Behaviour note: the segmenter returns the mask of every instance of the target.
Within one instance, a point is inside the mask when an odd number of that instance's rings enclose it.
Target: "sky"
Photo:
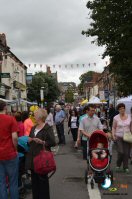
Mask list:
[[[0,0],[0,32],[6,34],[7,40],[7,44],[10,48],[10,49],[22,62],[28,66],[28,72],[33,73],[41,71],[46,71],[46,65],[51,66],[51,72],[57,72],[58,76],[58,81],[65,82],[71,81],[78,84],[80,82],[79,77],[84,73],[92,70],[98,72],[102,72],[104,67],[106,66],[106,61],[108,64],[108,57],[103,60],[101,56],[104,51],[105,47],[100,47],[90,42],[94,40],[94,38],[84,36],[81,34],[82,30],[86,30],[90,25],[91,20],[88,15],[89,11],[86,6],[87,0]],[[40,64],[43,64],[41,69]],[[37,63],[36,67],[33,66]],[[29,63],[31,65],[29,68]],[[67,65],[67,68],[64,66]],[[83,68],[83,64],[85,64]]]

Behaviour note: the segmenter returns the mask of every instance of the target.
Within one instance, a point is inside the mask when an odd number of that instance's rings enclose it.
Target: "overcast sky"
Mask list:
[[[39,71],[43,69],[45,72],[46,64],[51,66],[51,72],[58,72],[58,81],[73,81],[79,84],[79,78],[81,74],[91,70],[102,72],[108,58],[102,60],[100,56],[104,50],[104,48],[91,44],[92,38],[85,37],[81,33],[82,30],[86,30],[90,23],[90,20],[88,14],[89,10],[86,8],[86,4],[87,0],[0,0],[0,32],[5,32],[7,39],[7,43],[13,53],[23,62],[27,65],[32,64],[28,71],[33,73]],[[34,64],[38,64],[36,68],[34,68]],[[44,64],[42,68],[40,68],[40,64]],[[96,62],[96,66],[92,64]],[[71,64],[73,64],[73,68],[71,68]],[[77,68],[76,64],[80,64]],[[82,64],[86,64],[83,68]],[[61,68],[57,67],[61,64]],[[53,65],[56,65],[54,69]],[[67,68],[64,66],[67,65]],[[90,62],[90,66],[88,65]]]

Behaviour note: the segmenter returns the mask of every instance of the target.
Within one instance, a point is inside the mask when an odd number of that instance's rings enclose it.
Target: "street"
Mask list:
[[[74,199],[72,198],[79,199],[94,199],[92,198],[101,199],[107,199],[111,198],[116,199],[130,199],[132,194],[132,189],[131,191],[132,183],[132,169],[130,164],[130,174],[118,173],[115,172],[116,152],[115,145],[113,148],[113,156],[111,166],[112,171],[113,169],[114,175],[114,181],[112,185],[109,189],[105,190],[105,189],[100,188],[99,189],[97,183],[94,188],[92,190],[90,184],[86,185],[84,179],[84,175],[86,167],[86,163],[82,160],[82,153],[81,149],[77,150],[73,148],[72,136],[67,134],[68,130],[67,127],[67,123],[65,123],[66,145],[60,146],[55,148],[56,152],[55,158],[57,166],[57,170],[53,177],[50,180],[50,189],[51,199]],[[32,197],[28,195],[27,194],[27,199],[31,199]]]

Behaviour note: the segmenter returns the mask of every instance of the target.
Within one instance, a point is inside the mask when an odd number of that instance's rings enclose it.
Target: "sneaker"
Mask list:
[[[116,169],[116,171],[120,171],[121,170],[120,167],[117,166]]]
[[[124,169],[125,174],[126,173],[129,173],[130,172],[128,168]]]

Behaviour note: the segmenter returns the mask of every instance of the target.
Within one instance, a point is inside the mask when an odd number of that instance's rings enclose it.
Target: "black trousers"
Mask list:
[[[36,173],[33,170],[31,173],[32,187],[32,189],[33,199],[50,199],[49,187],[49,183],[48,176],[46,175],[40,175]]]
[[[77,141],[78,128],[71,128],[72,138],[73,136],[73,141]]]
[[[64,144],[65,144],[65,140],[64,129],[64,124],[62,123],[57,125],[56,124],[57,136],[58,134],[59,143]]]
[[[131,147],[130,143],[125,142],[121,139],[120,139],[118,140],[117,141],[117,153],[118,151],[117,158],[117,162],[116,162],[118,167],[120,167],[123,162],[123,168],[126,169],[128,168],[128,162],[130,154],[130,145]]]
[[[83,140],[82,140],[83,154],[83,159],[86,160],[87,160],[88,157],[86,156],[88,155],[87,152],[87,141]]]

